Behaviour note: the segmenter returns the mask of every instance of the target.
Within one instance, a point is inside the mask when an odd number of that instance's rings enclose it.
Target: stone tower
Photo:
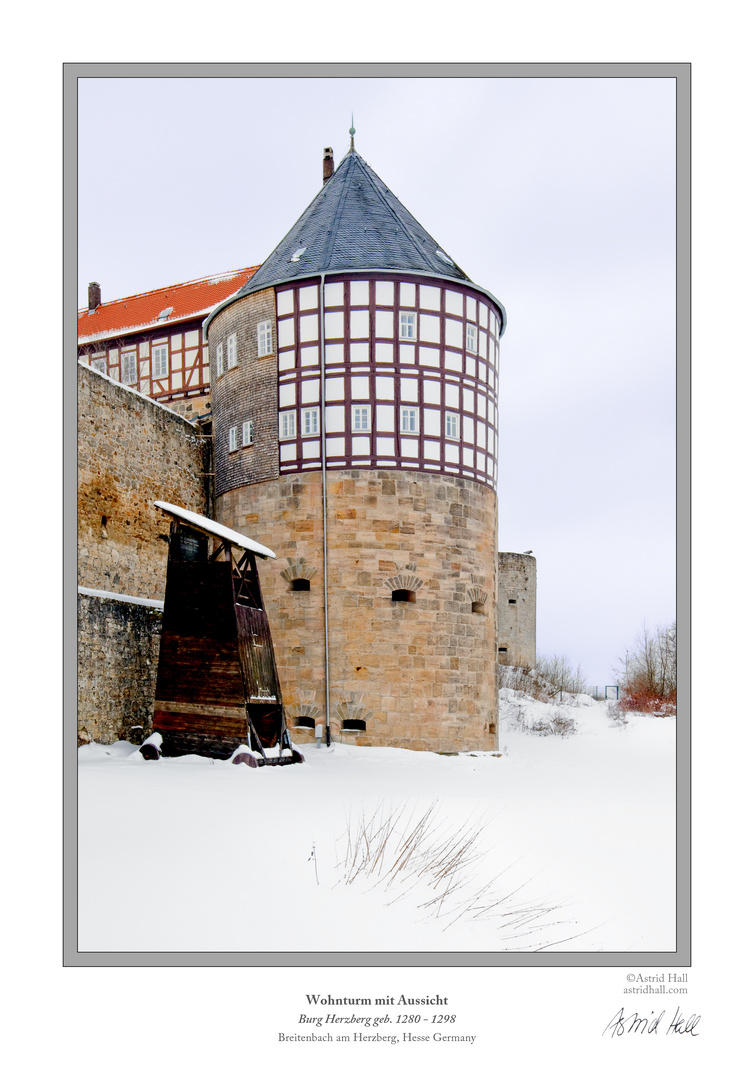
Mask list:
[[[498,661],[512,666],[532,668],[536,667],[536,560],[532,555],[507,552],[498,552]]]
[[[205,323],[211,359],[217,519],[276,551],[279,559],[260,566],[261,585],[270,620],[286,710],[295,742],[307,742],[318,723],[337,741],[439,751],[494,748],[496,718],[497,496],[498,349],[506,318],[501,302],[468,277],[413,217],[352,147],[335,171],[326,151],[323,187],[281,243],[240,291],[217,307]]]

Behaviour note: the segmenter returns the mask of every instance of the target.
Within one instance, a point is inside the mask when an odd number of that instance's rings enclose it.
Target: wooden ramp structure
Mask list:
[[[168,503],[158,501],[153,504],[171,518],[163,625],[156,685],[153,729],[155,734],[140,748],[145,758],[191,754],[228,759],[253,766],[293,764],[304,759],[292,746],[286,724],[270,629],[261,594],[256,559],[276,558],[272,551],[210,519]]]

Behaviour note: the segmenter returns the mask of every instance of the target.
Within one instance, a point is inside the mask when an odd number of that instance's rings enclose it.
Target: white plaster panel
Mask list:
[[[438,311],[440,310],[441,291],[438,287],[425,285],[420,285],[420,307]]]
[[[439,368],[440,364],[440,350],[432,347],[420,346],[419,351],[419,359],[421,365]]]
[[[295,368],[295,350],[286,350],[278,353],[278,363],[279,371],[286,371]]]
[[[369,281],[352,281],[350,287],[350,302],[351,306],[358,305],[367,305],[369,302]]]
[[[445,396],[446,406],[457,409],[459,406],[459,387],[453,384],[446,383],[445,388]]]
[[[301,404],[317,402],[319,398],[320,379],[308,379],[301,382]]]
[[[327,365],[339,365],[344,363],[344,346],[341,344],[325,344],[325,359]]]
[[[377,311],[375,315],[375,337],[392,338],[394,335],[394,320],[392,312],[382,311]]]
[[[370,442],[370,438],[367,436],[352,436],[352,455],[369,455],[371,451]]]
[[[415,364],[416,360],[416,349],[415,345],[399,344],[399,360],[401,364]]]
[[[360,310],[352,310],[350,314],[350,339],[369,338],[369,312]]]
[[[199,385],[199,372],[195,369],[191,374],[188,385],[193,386]]]
[[[279,405],[281,409],[291,406],[296,404],[296,383],[286,383],[279,386]]]
[[[171,351],[176,351],[181,349],[183,344],[182,339],[182,334],[172,335],[171,340]]]
[[[375,381],[376,383],[376,397],[382,399],[394,399],[395,395],[395,383],[393,377],[377,376]]]
[[[306,440],[302,442],[302,457],[308,459],[321,456],[321,454],[319,438],[312,440]]]
[[[467,416],[463,416],[462,419],[463,441],[469,443],[475,443],[475,421]]]
[[[343,377],[332,376],[325,379],[325,397],[326,401],[343,400],[345,396],[344,381]]]
[[[394,283],[387,281],[378,281],[375,288],[377,305],[393,305],[394,301]]]
[[[185,365],[188,369],[192,366],[196,359],[198,351],[196,348],[185,353]]]
[[[197,330],[186,331],[185,336],[185,345],[187,348],[197,346],[199,345],[199,331]]]
[[[332,458],[343,457],[345,454],[345,437],[326,437],[326,454],[327,458]]]
[[[472,377],[476,377],[476,360],[472,357],[467,356],[465,363],[465,370],[466,374]]]
[[[380,437],[376,437],[376,450],[377,454],[392,455],[395,453],[395,443],[394,438]]]
[[[292,443],[288,443],[280,445],[280,457],[281,461],[286,461],[295,460],[297,456],[297,449],[295,441]]]
[[[423,393],[424,401],[428,403],[440,404],[441,398],[441,383],[437,380],[424,378],[423,383]]]
[[[418,457],[419,440],[416,438],[401,437],[400,441],[401,445],[401,457],[408,458],[417,459]]]
[[[467,295],[466,302],[466,316],[469,321],[476,322],[477,320],[477,304],[476,300]]]
[[[441,433],[441,414],[438,409],[428,408],[424,408],[423,413],[423,429],[425,434],[439,437]]]
[[[416,289],[414,283],[405,283],[403,281],[400,285],[400,305],[407,307],[414,307],[416,302]]]
[[[377,363],[386,363],[391,364],[393,361],[393,348],[392,344],[382,343],[377,343],[375,346],[375,359]]]
[[[454,463],[459,463],[459,450],[458,446],[454,444],[446,443],[444,449],[444,456],[446,461]]]
[[[486,419],[486,396],[479,392],[476,393],[476,407],[477,415],[483,419]]]
[[[445,353],[445,368],[448,369],[460,372],[462,371],[462,356],[458,353],[447,351]]]
[[[299,327],[300,339],[302,342],[317,341],[319,332],[318,329],[318,315],[306,315],[299,318]]]
[[[139,353],[140,357],[148,357],[150,354],[150,345],[147,341],[139,344]],[[117,350],[111,350],[110,355],[111,362],[113,359],[113,355],[117,361]]]
[[[484,450],[486,449],[486,425],[481,422],[477,422],[476,445],[480,448]]]
[[[474,412],[475,408],[475,398],[474,391],[464,388],[463,393],[463,405],[464,411],[470,412]]]
[[[446,312],[461,316],[463,315],[463,294],[457,292],[453,290],[446,290],[445,299]]]
[[[277,313],[279,317],[285,315],[292,314],[294,310],[294,290],[289,289],[277,294]]]
[[[488,306],[479,301],[479,324],[486,329],[489,325],[489,311]]]
[[[375,410],[375,426],[377,431],[393,431],[395,426],[395,416],[393,407],[385,405],[376,405]],[[393,450],[378,450],[379,453],[393,453]]]
[[[464,465],[473,467],[474,463],[474,453],[475,453],[473,449],[464,447],[463,450],[463,463]]]
[[[424,456],[429,459],[438,461],[440,460],[441,444],[439,441],[424,439]]]
[[[416,379],[404,378],[400,378],[400,396],[402,401],[411,402],[418,402],[418,382]]]
[[[301,348],[300,353],[302,367],[310,366],[319,364],[319,346],[306,346]]]
[[[325,306],[332,307],[344,304],[344,282],[337,282],[335,283],[327,283],[325,286]]]
[[[369,399],[370,394],[369,389],[369,378],[366,376],[355,376],[351,378],[351,397],[356,400]]]
[[[318,308],[318,287],[315,285],[311,285],[300,288],[299,293],[299,310],[306,310]]]
[[[345,408],[341,405],[328,405],[325,409],[325,427],[326,433],[341,432],[345,432]]]
[[[456,347],[460,350],[463,346],[463,323],[457,319],[445,318],[445,340],[446,346]]]
[[[476,459],[476,466],[478,471],[482,472],[486,472],[486,455],[483,453],[477,452]]]
[[[294,319],[290,318],[286,318],[278,321],[278,347],[281,349],[295,344],[295,332]]]
[[[440,318],[434,315],[430,315],[422,313],[420,316],[420,329],[419,337],[422,342],[440,343]]]
[[[335,338],[340,339],[344,337],[344,315],[342,311],[327,311],[325,314],[325,333],[326,339],[330,339]]]
[[[369,342],[352,342],[350,345],[350,359],[352,364],[369,363]]]

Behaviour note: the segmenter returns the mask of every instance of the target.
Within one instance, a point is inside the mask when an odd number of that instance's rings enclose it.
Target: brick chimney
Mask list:
[[[101,291],[100,284],[96,282],[90,282],[88,286],[88,312],[93,313],[101,305]]]
[[[328,181],[333,174],[334,168],[333,149],[329,147],[324,148],[323,169],[323,185]]]

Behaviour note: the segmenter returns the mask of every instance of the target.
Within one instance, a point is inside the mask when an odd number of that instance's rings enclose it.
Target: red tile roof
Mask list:
[[[155,326],[171,325],[191,317],[203,317],[218,304],[239,290],[257,270],[259,266],[251,266],[234,271],[202,278],[103,303],[91,315],[86,307],[78,311],[78,343],[108,338],[117,334],[125,334]],[[173,308],[167,318],[157,319],[166,308]]]

